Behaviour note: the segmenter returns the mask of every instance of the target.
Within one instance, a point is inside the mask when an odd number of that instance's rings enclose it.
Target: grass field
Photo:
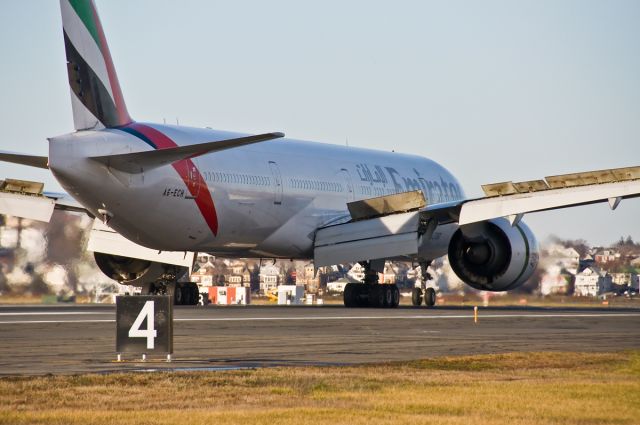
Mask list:
[[[235,424],[455,424],[507,424],[640,424],[640,351],[618,353],[590,354],[582,353],[526,353],[440,358],[412,362],[351,367],[334,367],[280,368],[222,372],[156,373],[0,378],[0,424]]]

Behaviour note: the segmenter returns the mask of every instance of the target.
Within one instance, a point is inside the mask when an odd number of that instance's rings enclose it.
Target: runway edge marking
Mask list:
[[[422,320],[426,319],[430,320],[447,319],[465,319],[472,318],[473,314],[465,315],[448,315],[430,316],[422,315],[400,316],[335,316],[331,317],[323,316],[291,317],[265,317],[217,318],[178,318],[173,320],[179,322],[204,322],[241,321],[289,321],[312,320]],[[482,319],[491,318],[579,318],[640,317],[640,313],[589,313],[573,314],[570,313],[566,314],[486,314],[482,315]],[[70,323],[106,323],[115,322],[115,319],[92,319],[88,320],[62,320],[0,321],[0,325],[11,324],[47,324]]]

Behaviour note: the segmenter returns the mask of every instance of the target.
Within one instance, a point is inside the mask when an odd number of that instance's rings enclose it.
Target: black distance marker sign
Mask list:
[[[173,354],[173,305],[172,298],[168,296],[117,296],[116,301],[116,353],[164,354]]]

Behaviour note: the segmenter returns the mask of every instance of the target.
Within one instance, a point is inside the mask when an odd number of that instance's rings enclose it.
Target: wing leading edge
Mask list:
[[[500,217],[509,218],[512,223],[519,221],[524,214],[598,203],[608,202],[611,208],[615,209],[623,199],[640,197],[640,167],[627,167],[624,168],[551,176],[541,180],[514,183],[510,182],[499,183],[483,186],[486,197],[443,204],[428,205],[421,212],[427,218],[436,218],[440,224],[456,222],[460,225],[464,225]]]

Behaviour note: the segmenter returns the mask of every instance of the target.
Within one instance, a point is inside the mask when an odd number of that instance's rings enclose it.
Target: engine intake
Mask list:
[[[516,288],[524,283],[533,274],[538,263],[539,255],[537,242],[531,230],[522,222],[512,226],[504,217],[483,222],[463,226],[455,232],[450,242],[448,253],[449,261],[453,270],[461,280],[475,289],[490,291],[506,291]]]

